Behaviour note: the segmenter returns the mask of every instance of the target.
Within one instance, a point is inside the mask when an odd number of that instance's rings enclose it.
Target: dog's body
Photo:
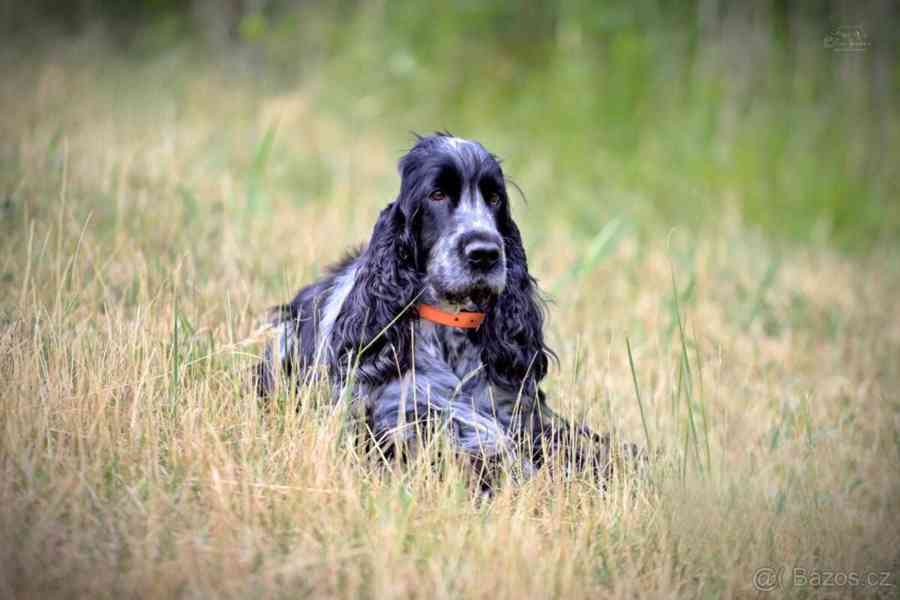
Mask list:
[[[445,429],[457,450],[477,458],[512,458],[528,472],[545,463],[552,453],[562,452],[566,464],[578,468],[591,463],[606,473],[609,461],[608,438],[567,423],[550,409],[539,387],[552,354],[543,341],[543,308],[528,269],[519,231],[511,217],[505,181],[497,159],[477,143],[441,134],[422,138],[400,162],[401,195],[381,212],[368,245],[333,267],[326,277],[300,290],[291,303],[278,308],[278,334],[257,371],[257,386],[264,396],[273,390],[279,373],[299,381],[325,369],[337,395],[350,384],[353,399],[364,407],[369,427],[386,452],[408,447],[425,424]],[[478,328],[462,329],[419,318],[422,304],[453,314],[459,311],[481,311],[484,320]]]

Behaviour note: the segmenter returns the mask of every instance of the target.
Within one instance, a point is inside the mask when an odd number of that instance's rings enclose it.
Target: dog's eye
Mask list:
[[[498,193],[494,192],[496,193],[491,193],[488,197],[487,202],[492,206],[496,206],[500,204],[501,199]]]
[[[443,191],[438,189],[434,191],[430,194],[430,198],[434,201],[440,202],[446,199],[446,195]]]

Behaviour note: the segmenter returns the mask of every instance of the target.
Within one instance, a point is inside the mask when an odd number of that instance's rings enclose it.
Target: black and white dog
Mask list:
[[[609,474],[609,436],[601,436],[582,426],[569,424],[550,409],[539,386],[553,354],[543,339],[544,314],[535,279],[530,275],[520,233],[512,217],[504,175],[497,158],[478,143],[442,133],[420,138],[400,161],[401,187],[398,198],[381,211],[368,245],[341,261],[322,279],[300,290],[291,302],[276,309],[277,336],[255,373],[259,393],[269,395],[281,375],[300,381],[325,370],[338,396],[342,391],[364,410],[370,430],[387,455],[411,446],[424,424],[441,426],[448,433],[454,448],[477,459],[511,459],[528,473],[546,463],[556,452],[559,462],[573,468],[594,467],[601,476]]]

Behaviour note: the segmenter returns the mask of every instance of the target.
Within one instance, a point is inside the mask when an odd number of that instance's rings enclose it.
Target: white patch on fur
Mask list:
[[[359,264],[355,261],[347,270],[336,277],[325,304],[319,324],[319,336],[314,364],[321,364],[324,352],[330,347],[332,329],[346,299],[354,285]]]
[[[273,358],[272,365],[281,365],[284,360],[294,352],[294,332],[292,326],[294,322],[282,322],[276,326],[276,336],[272,348]]]
[[[448,137],[444,138],[445,142],[451,146],[458,151],[460,147],[471,142],[457,137]]]
[[[457,210],[460,229],[466,231],[474,231],[481,230],[490,233],[498,234],[496,227],[491,214],[480,192],[479,190],[471,197],[471,201],[460,205]]]

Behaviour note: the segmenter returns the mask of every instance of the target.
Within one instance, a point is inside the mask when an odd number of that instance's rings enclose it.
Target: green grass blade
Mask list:
[[[640,392],[638,380],[629,339],[626,336],[626,346],[635,394],[639,406],[642,424],[646,442],[648,455],[653,456],[652,445],[645,413],[645,411]]]

